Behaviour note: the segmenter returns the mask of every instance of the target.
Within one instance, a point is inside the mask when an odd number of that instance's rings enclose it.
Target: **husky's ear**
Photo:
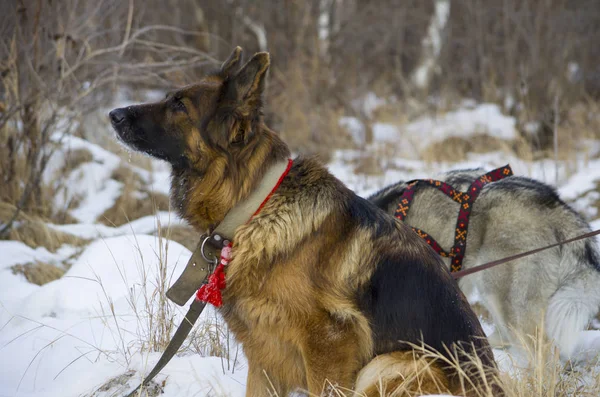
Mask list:
[[[270,63],[270,55],[266,52],[261,52],[255,54],[230,81],[231,86],[235,100],[239,103],[243,103],[255,108],[260,106],[260,101],[265,85],[266,76]]]
[[[242,47],[237,46],[233,51],[226,61],[224,61],[221,67],[220,74],[222,76],[225,78],[228,78],[235,74],[241,62],[242,56]]]

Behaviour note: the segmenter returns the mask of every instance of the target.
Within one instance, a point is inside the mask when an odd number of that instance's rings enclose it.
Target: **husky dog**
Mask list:
[[[570,358],[574,352],[579,332],[585,330],[593,316],[598,312],[600,305],[600,257],[595,240],[586,239],[548,250],[461,278],[458,284],[467,296],[478,291],[485,307],[490,313],[496,326],[496,332],[488,338],[495,347],[517,342],[515,333],[533,334],[542,323],[547,336],[555,341],[563,358]],[[488,262],[568,239],[590,231],[589,225],[571,208],[561,200],[553,188],[541,182],[520,176],[513,176],[484,185],[471,210],[463,268],[467,269]],[[459,205],[438,190],[427,186],[418,186],[413,201],[404,221],[411,226],[425,231],[445,249],[452,246]],[[393,215],[408,183],[400,182],[383,189],[369,198],[374,204]],[[448,172],[435,179],[446,183],[461,191],[466,191],[475,180],[486,172],[482,168]],[[450,258],[443,258],[448,267]]]
[[[477,317],[437,255],[405,225],[384,213],[370,202],[355,195],[313,158],[289,160],[290,150],[275,132],[264,124],[261,111],[262,95],[270,62],[269,53],[258,53],[243,66],[240,47],[236,49],[220,70],[201,79],[197,84],[172,91],[163,101],[113,110],[109,116],[118,135],[128,146],[169,162],[172,167],[172,200],[181,215],[201,233],[213,229],[254,194],[268,175],[281,176],[254,215],[238,223],[227,257],[231,260],[211,280],[221,277],[222,300],[215,304],[242,345],[249,362],[247,397],[269,396],[269,388],[282,397],[299,388],[319,396],[328,383],[350,389],[355,388],[369,396],[380,395],[382,383],[389,392],[401,387],[411,391],[401,395],[419,395],[451,391],[465,396],[502,395],[493,356]],[[458,361],[457,367],[451,368],[441,360],[421,355],[414,346],[423,343]],[[472,361],[477,358],[487,371],[481,375]],[[287,171],[274,173],[282,164]]]

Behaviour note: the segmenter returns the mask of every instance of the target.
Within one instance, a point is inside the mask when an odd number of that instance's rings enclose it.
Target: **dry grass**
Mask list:
[[[79,166],[85,163],[93,161],[93,155],[88,149],[80,148],[67,152],[64,158],[65,162],[62,168],[62,174],[66,175],[77,168]]]
[[[525,356],[530,366],[515,369],[513,374],[502,373],[502,380],[507,392],[507,397],[553,396],[558,397],[590,397],[600,395],[600,370],[592,364],[573,366],[561,362],[556,351],[544,337],[525,336],[523,343],[526,347]]]
[[[322,76],[318,61],[311,59],[304,59],[291,65],[290,69],[283,72],[273,71],[271,75],[273,89],[278,87],[278,91],[268,102],[268,114],[273,115],[274,120],[267,120],[267,124],[276,126],[285,141],[293,151],[298,151],[306,155],[316,154],[324,161],[328,161],[334,148],[347,147],[351,144],[346,130],[339,125],[339,120],[344,111],[339,107],[334,107],[331,102],[323,103],[324,99],[320,87],[324,84],[321,80]]]
[[[99,218],[100,222],[110,226],[120,226],[133,220],[146,216],[154,214],[158,211],[168,211],[170,208],[169,198],[165,195],[148,191],[142,178],[130,168],[124,165],[122,165],[113,172],[111,178],[119,182],[123,183],[123,189],[119,198],[115,201],[114,205],[105,211]]]
[[[484,153],[492,151],[499,151],[507,153],[523,152],[523,146],[512,142],[493,137],[487,134],[478,134],[468,138],[458,137],[449,137],[441,141],[433,143],[425,148],[421,153],[421,157],[424,161],[429,163],[436,162],[452,162],[466,160],[469,153]]]
[[[73,197],[70,202],[66,204],[65,208],[55,208],[54,198],[63,187],[65,177],[67,176],[80,165],[93,160],[92,154],[86,149],[75,149],[64,154],[64,163],[59,169],[55,170],[49,183],[41,182],[34,193],[26,202],[22,203],[22,208],[28,216],[37,217],[59,224],[74,223],[75,219],[68,214],[68,210],[77,206],[80,201],[78,197]],[[0,180],[4,183],[0,192],[0,202],[3,206],[0,210],[0,223],[8,221],[10,217],[6,217],[7,206],[11,206],[14,211],[21,200],[24,190],[24,181],[30,179],[27,156],[23,151],[16,151],[10,146],[14,144],[10,137],[16,135],[18,131],[7,124],[0,131]],[[50,143],[47,145],[54,148],[58,146],[54,143]]]
[[[17,151],[15,138],[19,133],[16,128],[7,124],[0,128],[0,181],[2,185],[0,189],[0,203],[7,203],[16,207],[22,197],[25,187],[25,181],[31,178],[27,155],[23,150]],[[52,216],[52,205],[53,189],[43,184],[39,184],[35,192],[22,204],[29,214],[48,218]],[[3,220],[6,221],[11,218]]]
[[[147,270],[147,265],[143,262],[144,257],[139,246],[135,247],[142,261],[139,269],[142,280],[142,304],[140,308],[137,295],[141,292],[130,289],[130,295],[128,299],[129,304],[137,319],[138,323],[140,350],[154,352],[163,351],[167,346],[175,329],[174,319],[175,311],[173,304],[167,300],[166,293],[170,285],[172,275],[168,270],[168,264],[166,260],[169,247],[169,241],[161,237],[163,229],[159,223],[158,252],[154,252],[158,260],[155,277],[150,280]],[[154,285],[154,289],[148,287]]]
[[[354,173],[358,174],[371,175],[379,175],[383,174],[384,170],[379,160],[379,156],[376,154],[369,156],[361,156],[353,161],[354,169]]]
[[[88,243],[89,241],[71,234],[58,231],[48,227],[44,219],[36,216],[31,216],[25,213],[21,212],[17,219],[17,223],[9,232],[7,239],[22,242],[32,248],[43,247],[49,251],[54,252],[64,244],[80,247]],[[0,225],[11,218],[15,211],[15,206],[4,202],[0,202]]]
[[[130,388],[128,382],[135,376],[135,371],[131,370],[110,379],[89,394],[85,394],[84,397],[90,397],[121,396],[126,395]],[[138,397],[157,397],[164,393],[165,382],[160,384],[152,380],[148,385],[141,389],[136,396]]]
[[[28,282],[40,286],[60,278],[64,275],[66,269],[55,265],[38,261],[38,262],[12,266],[11,270],[13,274],[23,274]]]
[[[596,210],[596,213],[600,215],[600,198],[598,198],[590,203],[590,206]],[[594,191],[596,192],[600,192],[600,182],[596,182],[595,185]]]
[[[590,101],[578,103],[567,111],[561,124],[558,129],[559,147],[559,156],[563,159],[570,156],[577,151],[581,151],[587,154],[588,145],[582,144],[587,140],[600,140],[600,102]]]

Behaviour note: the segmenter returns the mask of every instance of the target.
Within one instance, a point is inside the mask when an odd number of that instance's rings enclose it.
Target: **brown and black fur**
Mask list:
[[[389,354],[396,362],[404,360],[409,369],[414,358],[399,353],[413,350],[410,344],[426,344],[450,357],[460,347],[478,356],[489,372],[487,377],[476,375],[466,356],[458,354],[461,367],[472,375],[472,383],[483,390],[497,373],[493,357],[477,318],[435,253],[407,227],[349,190],[315,159],[296,158],[288,175],[258,215],[236,230],[232,252],[232,260],[226,269],[227,283],[220,311],[242,345],[249,362],[246,396],[265,396],[272,387],[281,397],[298,388],[320,395],[328,383],[352,390],[358,374],[374,357]],[[120,138],[129,146],[170,162],[172,166],[172,199],[174,207],[200,232],[214,228],[231,208],[247,197],[270,166],[289,157],[290,151],[277,135],[262,123],[261,98],[269,62],[268,53],[258,53],[240,70],[241,49],[237,48],[219,71],[202,79],[199,83],[171,93],[162,102],[112,110],[112,123]],[[431,393],[449,390],[474,394],[473,390],[461,391],[455,369],[427,360],[435,370],[421,389]]]

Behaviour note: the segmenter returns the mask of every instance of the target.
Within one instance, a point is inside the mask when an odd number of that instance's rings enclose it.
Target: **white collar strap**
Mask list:
[[[217,226],[210,236],[221,247],[226,245],[223,241],[232,241],[236,228],[249,221],[261,208],[264,203],[269,199],[271,195],[277,188],[291,167],[292,161],[293,160],[289,159],[285,161],[278,162],[268,169],[255,190],[244,200],[235,205],[226,215],[222,222]]]

